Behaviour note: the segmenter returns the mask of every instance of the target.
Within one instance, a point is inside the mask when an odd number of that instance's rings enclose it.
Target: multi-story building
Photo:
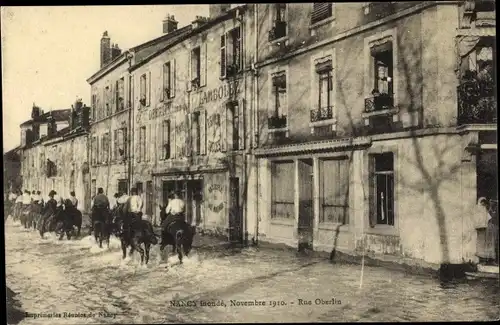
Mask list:
[[[10,190],[17,190],[21,189],[22,185],[21,170],[21,164],[20,147],[17,147],[3,154],[3,158],[4,162],[4,170],[3,174],[4,180],[4,194],[8,195]]]
[[[475,259],[476,232],[471,215],[480,195],[497,200],[496,175],[496,57],[493,42],[496,36],[494,3],[490,1],[426,1],[422,2],[373,2],[361,3],[257,4],[256,11],[258,26],[256,47],[258,76],[257,117],[252,130],[258,134],[257,162],[252,166],[251,177],[255,177],[247,201],[253,203],[246,228],[254,238],[296,246],[308,245],[318,250],[362,251],[408,257],[430,263],[458,263]]]
[[[112,45],[108,33],[104,32],[100,43],[101,59],[101,68],[87,80],[91,87],[92,113],[90,149],[91,153],[91,181],[92,195],[95,195],[97,188],[102,187],[107,195],[111,195],[119,191],[130,191],[130,177],[133,166],[129,158],[133,149],[131,145],[131,136],[132,110],[139,102],[138,93],[134,93],[134,78],[129,72],[129,67],[140,62],[153,52],[165,46],[185,33],[187,29],[178,29],[174,17],[168,17],[163,23],[163,36],[132,48],[122,53],[116,44]]]
[[[22,151],[22,164],[21,168],[22,182],[22,188],[30,190],[40,190],[46,197],[50,191],[54,190],[64,197],[68,197],[73,190],[82,204],[79,208],[84,212],[89,212],[90,196],[90,179],[88,157],[88,140],[89,116],[90,108],[84,105],[79,99],[71,109],[59,110],[43,113],[39,107],[33,107],[31,120],[21,124],[21,129],[28,135],[23,142]],[[58,125],[64,126],[60,129]]]
[[[134,151],[133,164],[133,184],[146,191],[146,213],[158,217],[158,204],[167,204],[168,194],[175,190],[180,191],[187,202],[187,221],[201,228],[227,234],[237,242],[243,239],[244,230],[248,153],[251,138],[248,123],[251,117],[247,105],[253,89],[253,79],[250,71],[253,58],[253,12],[251,7],[239,6],[231,9],[229,4],[210,5],[210,18],[199,17],[185,28],[189,31],[177,40],[156,51],[141,62],[134,63],[129,70],[135,82],[134,92],[139,99],[134,105],[133,134]]]

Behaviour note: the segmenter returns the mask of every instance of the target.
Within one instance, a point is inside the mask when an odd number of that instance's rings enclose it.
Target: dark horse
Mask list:
[[[141,254],[141,264],[143,264],[145,258],[145,263],[148,264],[150,255],[150,251],[151,245],[156,245],[158,242],[151,223],[146,220],[142,220],[141,215],[135,216],[128,212],[128,208],[126,205],[118,208],[117,212],[118,216],[115,220],[118,238],[120,238],[122,251],[124,260],[126,257],[126,250],[129,245],[131,248],[129,254],[131,256],[136,249]],[[140,246],[144,243],[144,249]]]
[[[46,204],[43,210],[41,219],[38,226],[40,235],[43,239],[44,232],[51,232],[56,231],[57,228],[61,228],[60,223],[62,211],[62,207],[57,207],[57,203],[54,199],[50,199]]]
[[[74,227],[76,227],[76,236],[79,237],[81,232],[82,223],[82,219],[83,219],[81,211],[74,207],[71,201],[72,200],[66,199],[64,203],[65,207],[65,217],[68,223],[67,227],[74,231]]]
[[[110,213],[107,208],[94,207],[92,211],[93,228],[95,240],[99,243],[99,247],[102,248],[102,244],[103,240],[106,240],[107,246],[109,249],[109,245],[112,225],[112,217]]]
[[[192,248],[192,244],[195,233],[192,227],[186,223],[182,215],[182,218],[167,218],[170,216],[165,212],[166,207],[160,205],[160,216],[162,223],[162,230],[161,237],[162,241],[160,244],[160,251],[164,250],[165,246],[169,245],[173,245],[173,252],[177,252],[180,264],[182,264],[183,252],[187,257]]]

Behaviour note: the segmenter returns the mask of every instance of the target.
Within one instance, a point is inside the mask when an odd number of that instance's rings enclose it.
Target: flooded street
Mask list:
[[[283,251],[249,249],[233,254],[222,249],[207,249],[203,238],[195,237],[195,249],[183,265],[178,265],[176,256],[162,262],[158,246],[153,247],[149,266],[140,266],[139,254],[122,261],[118,239],[112,238],[110,249],[99,249],[92,238],[59,241],[49,234],[43,239],[35,232],[22,229],[10,219],[6,221],[6,285],[14,292],[25,315],[19,324],[72,324],[206,322],[296,322],[319,321],[332,322],[365,321],[480,321],[499,319],[499,305],[498,284],[473,282],[444,286],[434,279],[406,274],[381,268],[364,267],[363,284],[360,289],[361,266],[353,265],[334,265],[320,258],[300,258]]]

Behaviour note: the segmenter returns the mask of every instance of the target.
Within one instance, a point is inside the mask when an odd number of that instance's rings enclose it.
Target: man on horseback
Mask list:
[[[107,197],[104,193],[103,188],[99,188],[98,193],[94,198],[92,202],[91,224],[90,226],[89,235],[91,235],[94,228],[95,217],[100,216],[107,216],[109,207],[109,201]]]
[[[57,211],[57,201],[53,198],[56,194],[55,190],[51,190],[48,195],[49,199],[46,204],[44,208],[44,211],[42,217],[40,221],[40,235],[43,236],[47,222],[52,217],[56,215]]]
[[[165,233],[170,235],[170,228],[175,222],[180,221],[185,221],[185,205],[184,201],[180,198],[180,194],[177,192],[173,192],[167,206],[165,210],[165,219],[161,223],[161,228],[165,230]],[[165,238],[162,238],[162,242],[160,245],[164,244]],[[171,238],[173,243],[174,238]]]
[[[131,195],[128,201],[129,207],[128,205],[129,210],[130,226],[134,226],[136,222],[142,220],[142,213],[143,203],[142,198],[138,195],[137,190],[136,188],[132,188],[131,191]]]

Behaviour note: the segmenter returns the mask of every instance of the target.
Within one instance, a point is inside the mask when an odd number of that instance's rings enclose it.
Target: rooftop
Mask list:
[[[56,121],[56,122],[61,121],[69,121],[71,113],[71,109],[62,109],[58,110],[53,110],[45,113],[41,115],[37,118],[28,120],[22,123],[21,126],[29,125],[35,122],[40,123],[44,123],[49,121],[50,117]]]

